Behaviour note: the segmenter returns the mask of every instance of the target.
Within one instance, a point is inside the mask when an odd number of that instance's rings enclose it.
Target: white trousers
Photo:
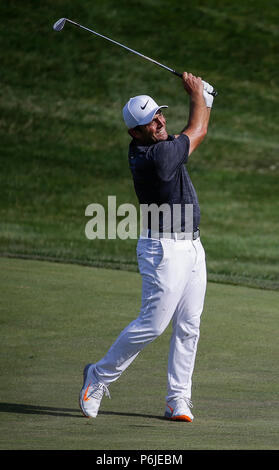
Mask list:
[[[98,380],[108,386],[120,377],[121,373],[129,366],[143,348],[162,334],[172,320],[172,333],[169,352],[166,401],[180,396],[191,398],[192,377],[200,331],[200,318],[202,313],[206,288],[206,269],[204,249],[199,238],[195,241],[189,240],[158,239],[139,238],[137,248],[137,252],[139,268],[142,279],[142,303],[139,316],[124,329],[106,354],[96,365],[95,373]]]

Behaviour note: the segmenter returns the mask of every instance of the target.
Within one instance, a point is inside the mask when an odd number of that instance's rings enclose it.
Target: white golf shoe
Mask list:
[[[84,380],[82,388],[80,392],[79,401],[80,406],[81,410],[85,417],[91,418],[90,417],[94,418],[97,416],[103,395],[104,394],[110,398],[109,390],[105,384],[98,382],[94,376],[94,364],[88,364],[84,369],[83,374]]]
[[[180,421],[192,422],[194,418],[194,417],[190,410],[193,406],[191,400],[185,397],[181,397],[174,399],[166,403],[165,418],[167,418],[171,420]]]

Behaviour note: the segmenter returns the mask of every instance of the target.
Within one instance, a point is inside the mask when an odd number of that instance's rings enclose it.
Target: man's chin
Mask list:
[[[159,133],[156,135],[156,139],[158,142],[161,141],[167,140],[168,136],[167,132],[162,132],[164,133]]]

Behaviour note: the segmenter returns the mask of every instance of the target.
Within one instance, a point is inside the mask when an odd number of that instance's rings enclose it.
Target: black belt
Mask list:
[[[195,240],[199,238],[200,236],[200,231],[199,229],[191,234],[191,233],[182,232],[174,233],[155,232],[148,228],[147,232],[147,236],[148,238],[152,238],[161,239],[161,238],[179,240]]]

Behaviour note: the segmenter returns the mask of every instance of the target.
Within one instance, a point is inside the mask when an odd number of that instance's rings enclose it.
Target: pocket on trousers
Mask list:
[[[138,242],[137,251],[137,255],[139,266],[139,268],[143,261],[147,263],[154,268],[157,269],[163,264],[164,256],[164,250],[163,245],[160,240],[154,239],[140,239]]]

